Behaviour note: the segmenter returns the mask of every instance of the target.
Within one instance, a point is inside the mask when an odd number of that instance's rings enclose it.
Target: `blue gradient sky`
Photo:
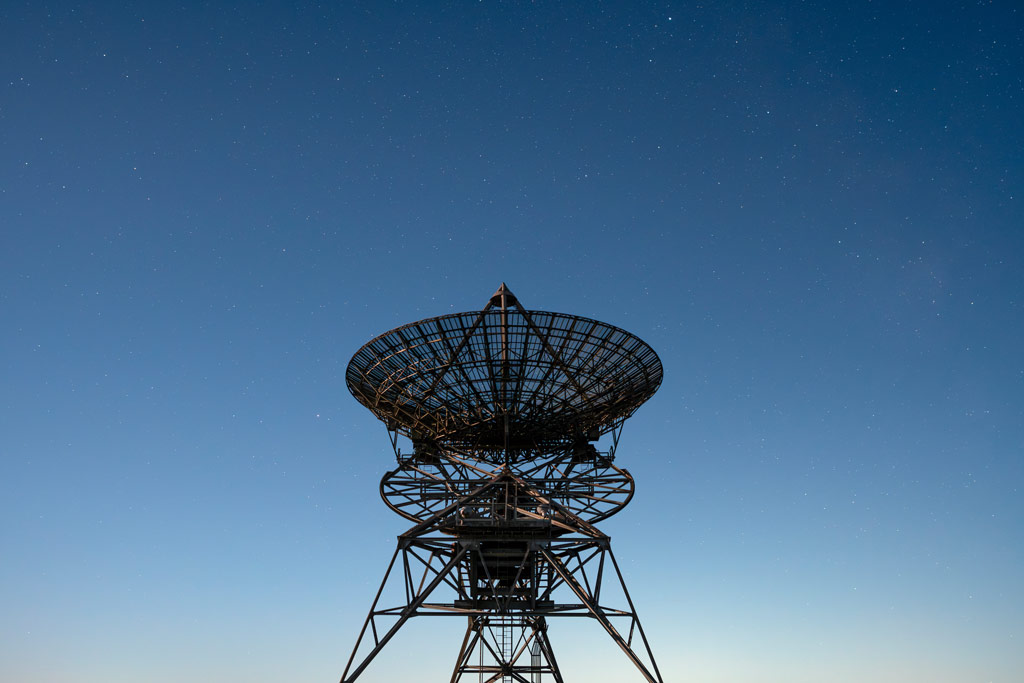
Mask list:
[[[1024,23],[1015,3],[448,3],[47,5],[17,2],[0,7],[0,321],[0,680],[21,682],[336,681],[404,522],[379,502],[376,482],[393,463],[384,428],[346,393],[343,374],[351,354],[373,335],[422,317],[480,308],[503,279],[528,307],[580,314],[623,326],[651,343],[665,363],[665,385],[626,426],[617,461],[635,475],[639,492],[627,510],[605,523],[667,680],[724,683],[1021,681],[1024,677],[1024,544],[1021,487],[1024,476],[1024,210],[1024,44]],[[362,680],[384,681],[409,672],[444,681],[457,653],[462,623],[411,623]],[[550,636],[572,681],[627,681],[628,663],[594,623],[554,623]]]

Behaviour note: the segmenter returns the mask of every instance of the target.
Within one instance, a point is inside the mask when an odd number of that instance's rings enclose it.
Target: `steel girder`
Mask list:
[[[547,632],[547,621],[553,618],[586,617],[598,622],[649,683],[664,683],[606,535],[555,499],[545,495],[531,482],[505,469],[401,535],[340,682],[354,682],[406,622],[414,616],[463,616],[469,622],[452,677],[453,682],[473,674],[494,681],[562,681]],[[400,597],[389,603],[384,597],[389,586],[393,589],[401,581]],[[613,605],[606,600],[610,593],[625,604]],[[443,587],[449,599],[436,595]]]

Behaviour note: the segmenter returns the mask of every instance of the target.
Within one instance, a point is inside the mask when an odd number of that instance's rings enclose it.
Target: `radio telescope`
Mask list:
[[[612,325],[572,315],[526,310],[503,283],[481,311],[429,318],[384,333],[357,350],[348,367],[345,380],[354,397],[386,424],[399,466],[383,476],[379,492],[388,507],[414,524],[401,536],[342,675],[341,683],[355,682],[410,617],[463,617],[468,625],[449,680],[534,683],[563,680],[548,634],[549,620],[585,617],[597,622],[635,666],[644,681],[664,683],[611,548],[610,539],[594,525],[621,510],[633,498],[634,479],[613,463],[623,423],[659,388],[664,370],[656,353],[641,339]],[[402,453],[398,446],[399,434],[412,441],[412,453]],[[611,436],[609,449],[600,453],[594,443],[603,435]]]

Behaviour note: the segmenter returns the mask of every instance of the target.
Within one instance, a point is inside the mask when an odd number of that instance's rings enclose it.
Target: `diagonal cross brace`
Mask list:
[[[644,676],[649,683],[664,683],[648,646],[647,652],[655,671],[652,673],[610,621],[601,607],[594,600],[590,594],[576,579],[561,560],[544,548],[539,550],[566,584],[634,664]],[[639,621],[634,611],[630,614],[634,621]]]
[[[375,646],[352,672],[350,677],[348,673],[367,627],[374,618],[376,604],[388,577],[387,573],[371,609],[370,616],[365,624],[354,649],[348,665],[339,683],[350,683],[356,679],[408,619],[412,617],[433,591],[438,586],[466,555],[468,551],[464,547],[459,549],[445,565],[440,569],[434,578],[402,611],[396,623],[377,641]]]

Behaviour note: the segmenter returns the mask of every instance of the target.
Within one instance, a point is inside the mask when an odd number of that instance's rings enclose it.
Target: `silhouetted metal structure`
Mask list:
[[[633,477],[613,463],[623,422],[659,388],[663,367],[655,352],[639,338],[616,327],[582,317],[524,309],[503,283],[482,311],[441,316],[403,326],[375,338],[356,352],[347,369],[347,384],[354,397],[386,424],[399,465],[380,481],[381,497],[390,508],[415,524],[399,540],[340,681],[355,681],[407,620],[415,616],[464,616],[468,624],[450,681],[563,681],[547,632],[550,618],[587,617],[599,622],[648,682],[663,682],[607,537],[593,525],[624,508],[634,493]],[[414,451],[405,455],[398,447],[399,433],[411,439]],[[599,453],[593,442],[610,433],[611,448]],[[385,589],[402,586],[394,597]]]

